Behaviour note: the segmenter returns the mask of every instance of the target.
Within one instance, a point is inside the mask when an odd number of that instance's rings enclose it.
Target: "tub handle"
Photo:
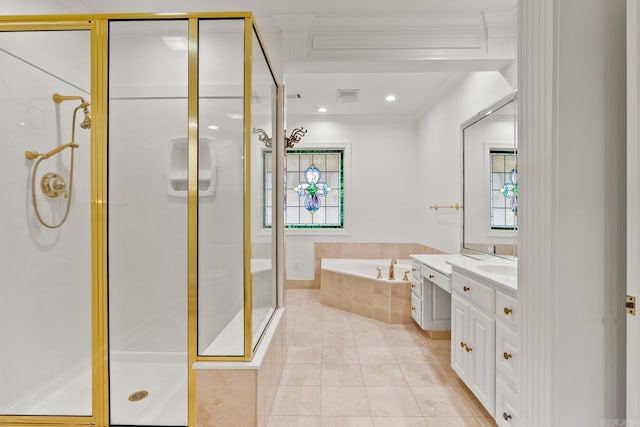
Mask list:
[[[380,268],[376,268],[377,270],[377,274],[376,278],[380,279],[384,278],[383,277],[381,273],[381,269]]]

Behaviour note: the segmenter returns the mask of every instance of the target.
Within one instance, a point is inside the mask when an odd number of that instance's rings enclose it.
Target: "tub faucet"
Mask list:
[[[391,259],[390,267],[389,270],[389,274],[388,279],[391,280],[395,280],[394,264],[398,263],[396,259]]]

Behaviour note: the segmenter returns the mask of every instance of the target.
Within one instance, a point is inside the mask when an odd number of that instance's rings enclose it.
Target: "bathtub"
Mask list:
[[[321,303],[388,323],[411,323],[411,292],[410,281],[402,280],[406,272],[409,278],[411,274],[411,259],[399,259],[394,266],[395,280],[388,280],[391,259],[351,259],[323,258],[321,262]],[[377,278],[379,268],[382,278]]]

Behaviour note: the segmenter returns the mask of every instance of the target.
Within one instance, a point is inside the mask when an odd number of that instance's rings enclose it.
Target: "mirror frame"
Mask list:
[[[516,240],[513,244],[514,248],[513,255],[498,254],[465,247],[465,210],[467,203],[465,196],[465,130],[476,123],[488,116],[504,107],[510,103],[514,102],[514,145],[517,157],[518,153],[517,129],[518,123],[518,109],[517,100],[518,90],[516,89],[488,107],[480,111],[475,115],[461,124],[462,164],[461,162],[462,179],[461,183],[462,189],[463,214],[462,221],[461,246],[460,253],[468,255],[498,257],[512,259],[517,259],[517,227],[514,233]]]

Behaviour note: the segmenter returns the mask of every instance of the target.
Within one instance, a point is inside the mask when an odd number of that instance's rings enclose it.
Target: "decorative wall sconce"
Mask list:
[[[285,149],[293,148],[296,143],[300,142],[301,138],[308,132],[302,127],[298,128],[295,128],[288,138],[285,130]],[[263,129],[259,128],[258,129],[254,128],[252,131],[253,133],[258,135],[258,140],[264,144],[266,148],[272,148],[272,140]]]

